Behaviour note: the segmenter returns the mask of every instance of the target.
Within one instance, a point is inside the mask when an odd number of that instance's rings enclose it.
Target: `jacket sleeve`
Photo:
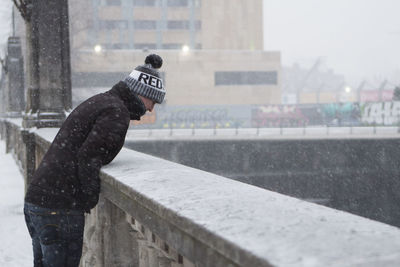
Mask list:
[[[129,118],[127,119],[121,116],[121,111],[118,109],[108,109],[107,111],[102,113],[95,122],[85,141],[82,145],[78,152],[78,175],[81,187],[78,198],[80,203],[86,212],[89,212],[98,202],[100,190],[100,182],[99,173],[102,166],[109,163],[117,154],[120,150],[122,148],[129,123]]]

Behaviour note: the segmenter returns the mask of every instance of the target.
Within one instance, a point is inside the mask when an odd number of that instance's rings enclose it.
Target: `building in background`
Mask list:
[[[82,1],[72,0],[70,3],[72,24],[78,19],[80,24],[76,27],[83,29],[87,26],[76,45],[87,45],[91,47],[99,44],[106,49],[168,49],[179,50],[186,45],[194,49],[249,50],[263,50],[262,17],[262,0],[249,1],[239,0],[220,1],[204,0],[102,0]],[[82,18],[79,14],[83,12],[88,15]]]
[[[218,1],[206,0],[96,0],[88,1],[70,0],[71,41],[73,93],[74,105],[94,93],[110,86],[127,75],[132,68],[143,63],[145,56],[150,53],[160,54],[165,62],[161,70],[164,76],[167,92],[166,106],[233,105],[276,104],[281,103],[280,76],[280,52],[263,52],[263,29],[262,0],[222,0]]]
[[[339,74],[326,67],[321,59],[317,59],[311,67],[307,68],[298,64],[288,67],[282,67],[282,104],[318,104],[359,102],[357,103],[373,102],[392,101],[395,85],[384,79],[382,82],[373,84],[365,79],[355,86],[350,86],[346,81],[344,75]]]
[[[337,74],[331,69],[326,68],[321,59],[318,59],[311,67],[306,68],[296,64],[290,67],[283,67],[282,74],[282,103],[287,104],[303,104],[326,103],[349,102],[354,102],[356,99],[354,90],[347,86],[344,75]]]

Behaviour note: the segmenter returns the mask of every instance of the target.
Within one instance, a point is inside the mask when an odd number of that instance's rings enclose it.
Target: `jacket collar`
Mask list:
[[[134,93],[129,89],[129,88],[124,82],[120,81],[120,82],[113,86],[108,92],[109,93],[116,96],[122,100],[124,104],[127,108],[129,111],[131,120],[140,120],[140,117],[144,115],[146,113],[146,109],[144,104],[140,98]]]

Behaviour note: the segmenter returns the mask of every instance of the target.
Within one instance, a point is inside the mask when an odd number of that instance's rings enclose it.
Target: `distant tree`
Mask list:
[[[400,88],[398,85],[394,90],[393,97],[393,101],[400,101]]]

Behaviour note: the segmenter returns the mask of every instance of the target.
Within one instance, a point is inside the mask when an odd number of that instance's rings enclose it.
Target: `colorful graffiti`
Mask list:
[[[337,126],[345,126],[358,125],[360,121],[360,108],[358,103],[333,103],[329,104],[322,104],[322,111],[324,118],[324,124],[328,125]]]
[[[296,105],[274,105],[252,106],[248,105],[238,106],[206,106],[164,107],[145,115],[139,123],[133,123],[136,127],[143,127],[166,128],[234,128],[238,127],[242,128],[251,127],[286,127],[321,126],[325,125],[332,126],[387,125],[398,125],[400,122],[400,102],[372,102],[363,104],[355,103],[342,103],[320,104]]]
[[[395,125],[399,124],[400,120],[400,102],[379,102],[377,103],[365,103],[362,108],[361,122],[368,125]]]
[[[157,124],[158,126],[164,128],[171,128],[169,127],[178,128],[229,128],[241,126],[243,121],[249,121],[249,117],[244,117],[244,113],[239,111],[243,110],[243,107],[211,107],[193,107],[173,108],[165,109],[159,112],[158,111]]]
[[[309,119],[303,114],[300,108],[295,105],[287,105],[283,106],[277,105],[270,105],[268,106],[261,106],[253,109],[252,114],[252,127],[268,127],[291,126],[301,126],[309,124]]]

